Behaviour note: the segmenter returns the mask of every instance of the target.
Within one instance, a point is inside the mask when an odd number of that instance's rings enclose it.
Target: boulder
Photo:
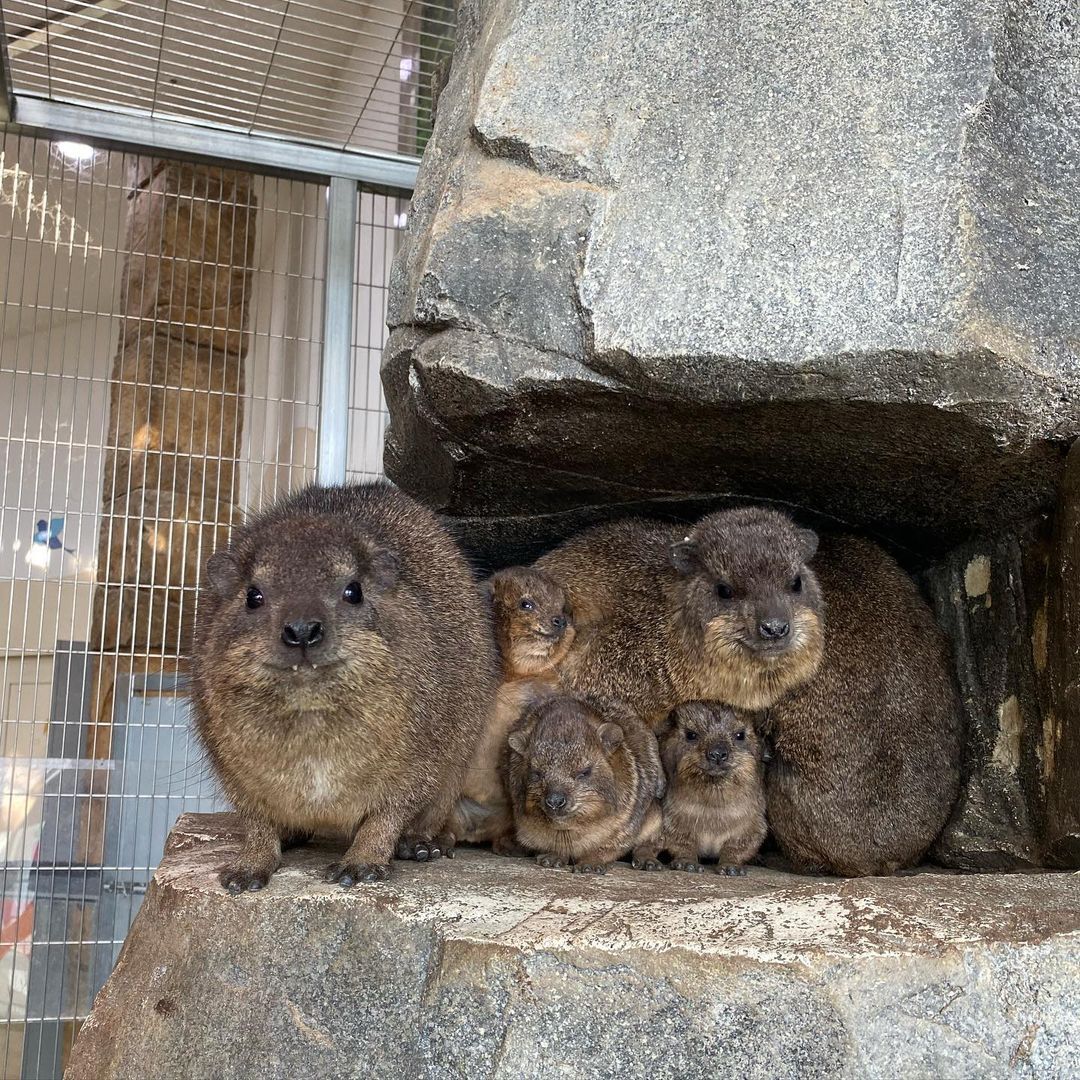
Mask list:
[[[238,820],[229,814],[181,817],[115,968],[80,1033],[66,1075],[71,1080],[190,1078],[233,1076],[294,1077],[674,1077],[1058,1077],[1074,1070],[1080,1037],[1080,891],[1068,874],[954,876],[937,873],[852,881],[798,877],[754,866],[745,878],[642,872],[619,866],[603,878],[586,878],[472,850],[431,865],[397,864],[390,882],[344,890],[320,880],[332,848],[291,850],[267,890],[235,897],[220,889],[215,872],[241,842]]]
[[[679,506],[750,497],[802,508],[935,555],[983,528],[1024,520],[1052,504],[1068,442],[1080,432],[1080,249],[1074,201],[1080,146],[1080,24],[1064,0],[969,0],[839,6],[826,0],[582,2],[491,0],[463,4],[455,59],[419,177],[405,241],[395,268],[383,375],[391,417],[384,466],[396,483],[468,523],[502,520],[512,543],[526,548],[556,515],[589,509],[591,520],[646,503],[677,514]]]

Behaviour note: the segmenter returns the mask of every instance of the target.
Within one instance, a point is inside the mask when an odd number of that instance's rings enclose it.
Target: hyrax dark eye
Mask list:
[[[520,603],[521,609],[525,611],[533,611],[535,607],[534,602],[528,598],[523,598]]]
[[[801,575],[796,575],[792,583],[792,592],[799,593],[802,591],[803,584]]]
[[[685,733],[686,740],[689,742],[696,742],[698,738],[698,733],[695,731],[687,730]]]
[[[264,602],[264,597],[261,591],[256,587],[253,586],[248,588],[246,595],[246,604],[249,609],[255,609],[261,607]]]
[[[343,600],[350,604],[356,605],[361,603],[363,598],[362,588],[359,582],[353,581],[348,584],[345,588],[342,595]]]
[[[746,733],[744,729],[739,729],[735,734],[735,739],[739,741],[744,741],[746,737]]]
[[[720,599],[727,600],[733,599],[734,591],[731,586],[724,582],[719,582],[716,586],[716,592]]]
[[[528,778],[530,782],[535,783],[540,780],[540,776],[539,771],[533,770],[528,773]]]
[[[592,774],[592,768],[593,767],[589,766],[580,771],[577,778],[580,780],[587,780]]]

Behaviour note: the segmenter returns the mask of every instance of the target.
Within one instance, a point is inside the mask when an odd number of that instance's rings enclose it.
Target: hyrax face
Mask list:
[[[524,567],[514,567],[497,572],[486,584],[491,598],[496,637],[506,674],[511,677],[537,675],[554,667],[561,661],[573,642],[575,631],[566,593],[556,581],[543,571]]]
[[[274,689],[281,693],[316,693],[316,688],[327,689],[366,662],[377,661],[384,648],[375,630],[375,607],[393,587],[399,573],[395,557],[372,542],[345,531],[337,522],[312,516],[292,518],[273,533],[241,534],[230,549],[217,551],[206,564],[210,583],[220,603],[216,629],[219,640],[213,643],[234,684]]]
[[[510,765],[522,780],[519,809],[528,815],[543,817],[552,828],[563,830],[580,829],[610,814],[617,806],[616,779],[609,759],[623,741],[623,731],[616,723],[604,722],[584,704],[569,698],[556,698],[536,710],[534,721],[509,735],[510,752],[517,757]]]
[[[732,708],[718,703],[692,702],[678,707],[671,715],[668,728],[661,739],[661,752],[666,771],[673,783],[720,784],[736,776],[750,778],[757,770],[762,754],[760,741],[753,726]]]
[[[768,707],[780,693],[804,682],[817,670],[823,647],[823,601],[816,578],[808,563],[817,550],[817,536],[776,511],[753,508],[719,512],[701,519],[685,540],[672,546],[672,562],[682,575],[680,603],[685,620],[700,636],[709,661],[747,684],[743,692],[723,684],[713,696],[743,708]],[[770,683],[769,691],[755,685],[761,677]]]

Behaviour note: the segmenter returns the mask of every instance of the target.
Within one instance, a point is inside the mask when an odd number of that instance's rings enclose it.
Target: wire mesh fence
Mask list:
[[[328,145],[413,155],[421,152],[430,131],[430,85],[434,71],[451,49],[455,18],[453,0],[229,0],[71,0],[60,5],[43,0],[3,0],[15,92],[69,102],[103,104],[159,117],[185,119],[243,132],[268,134]]]
[[[223,805],[189,729],[186,659],[199,567],[241,515],[314,478],[319,429],[319,384],[326,236],[325,186],[8,135],[0,151],[0,556],[0,807],[4,889],[0,953],[0,1073],[5,1077],[59,1077],[67,1048],[114,962],[178,813]],[[379,474],[384,413],[378,377],[389,267],[406,200],[362,193],[358,241],[350,476]]]
[[[382,454],[385,431],[389,419],[380,378],[380,362],[387,335],[386,325],[390,271],[400,233],[407,223],[408,198],[361,192],[357,230],[354,319],[349,417],[349,479],[358,481],[372,479],[382,474]]]

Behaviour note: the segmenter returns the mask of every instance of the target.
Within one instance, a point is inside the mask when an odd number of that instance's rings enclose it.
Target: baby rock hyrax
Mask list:
[[[716,872],[728,874],[745,873],[740,867],[756,855],[767,833],[762,746],[750,718],[718,703],[690,702],[675,709],[659,742],[668,788],[662,803],[663,831],[659,849],[669,851],[673,870],[701,871],[701,858],[717,859]]]
[[[432,513],[386,483],[359,486],[313,487],[291,494],[235,531],[230,544],[211,556],[200,592],[193,664],[196,725],[226,793],[246,821],[247,836],[239,856],[222,873],[222,883],[232,891],[261,888],[280,864],[281,843],[318,831],[344,834],[351,842],[342,859],[328,867],[326,879],[346,885],[385,878],[394,852],[424,860],[450,848],[454,840],[438,834],[460,792],[466,764],[494,704],[496,665],[487,612],[464,557]]]
[[[693,700],[718,700],[749,711],[764,708],[814,675],[822,656],[824,605],[809,563],[817,548],[817,536],[771,510],[748,509],[709,514],[690,530],[634,518],[585,530],[538,560],[536,565],[565,587],[574,612],[579,634],[559,669],[561,682],[571,691],[610,696],[626,702],[658,731],[676,705]]]
[[[662,823],[657,798],[663,795],[664,780],[655,739],[633,715],[620,706],[561,695],[547,696],[529,708],[508,737],[505,765],[517,844],[536,855],[542,867],[570,866],[579,873],[604,873],[611,863],[632,851],[655,848]],[[505,843],[498,847],[505,852],[513,848]]]
[[[482,584],[490,605],[495,637],[502,668],[502,682],[498,690],[496,707],[469,764],[462,793],[451,820],[450,831],[460,840],[473,843],[490,842],[506,835],[511,827],[510,808],[501,771],[501,760],[509,730],[520,717],[527,700],[541,686],[554,684],[554,670],[571,645],[576,634],[564,590],[542,571],[524,567],[513,567],[497,572]]]

